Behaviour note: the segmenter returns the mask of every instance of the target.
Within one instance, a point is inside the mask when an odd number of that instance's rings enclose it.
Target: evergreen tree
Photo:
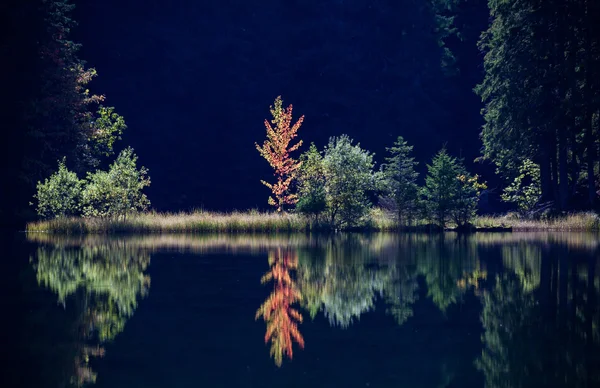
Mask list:
[[[596,181],[598,137],[598,113],[600,109],[598,74],[600,59],[598,24],[592,21],[600,19],[600,8],[596,2],[587,0],[564,1],[560,0],[530,1],[507,0],[503,1],[489,0],[491,23],[480,42],[481,49],[486,52],[484,60],[485,78],[476,90],[486,105],[484,115],[486,121],[482,133],[484,156],[494,162],[503,176],[509,181],[519,175],[520,161],[529,159],[539,166],[542,201],[553,201],[558,209],[563,210],[571,206],[573,196],[587,199],[588,205],[592,205],[596,196]],[[587,176],[582,180],[582,172],[587,170]]]
[[[427,165],[428,169],[426,184],[421,190],[425,200],[425,208],[428,215],[440,226],[445,229],[449,221],[453,221],[457,227],[463,227],[469,224],[475,215],[479,197],[480,190],[486,188],[485,184],[479,183],[477,175],[471,176],[466,170],[460,161],[448,154],[446,150],[442,148],[434,158],[431,165]]]
[[[410,222],[414,217],[417,211],[418,189],[416,182],[418,174],[415,170],[417,163],[411,155],[414,146],[409,146],[402,136],[399,136],[393,146],[387,149],[389,156],[385,158],[386,163],[381,165],[381,169],[383,176],[383,189],[385,194],[394,200],[396,207],[396,213],[400,224],[406,221]]]
[[[444,147],[433,159],[431,165],[427,165],[428,171],[426,178],[426,184],[422,189],[422,193],[425,199],[425,207],[428,214],[438,225],[444,228],[451,218],[451,213],[453,209],[459,187],[459,181],[457,178],[459,174],[458,165],[456,159],[448,154]]]
[[[7,207],[1,221],[21,222],[32,217],[27,211],[27,199],[35,192],[36,183],[50,176],[55,162],[66,156],[69,167],[82,174],[93,167],[98,167],[101,157],[112,154],[112,146],[126,127],[123,117],[117,114],[112,107],[103,106],[104,96],[91,93],[88,87],[97,74],[94,68],[87,68],[85,62],[77,56],[81,46],[71,39],[72,30],[76,24],[71,16],[74,6],[70,0],[37,0],[20,2],[13,9],[7,8],[8,24],[15,30],[7,45],[2,45],[0,52],[19,67],[7,73],[10,79],[1,84],[9,86],[5,93],[10,96],[11,104],[4,116],[7,120],[3,141],[12,144],[2,165],[2,173],[15,183],[14,188],[0,202],[0,206]]]

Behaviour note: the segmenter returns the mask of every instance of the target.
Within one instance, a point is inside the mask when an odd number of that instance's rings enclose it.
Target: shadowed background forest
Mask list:
[[[296,113],[307,115],[299,136],[305,141],[304,152],[312,141],[320,147],[331,137],[346,133],[376,154],[376,161],[382,162],[385,150],[400,134],[413,146],[419,171],[425,171],[425,162],[446,143],[452,154],[463,156],[468,167],[480,153],[481,101],[471,90],[483,78],[482,59],[476,44],[488,20],[487,1],[469,1],[460,5],[455,22],[460,37],[450,31],[437,31],[435,16],[421,1],[189,1],[91,1],[79,0],[72,15],[78,24],[72,31],[72,39],[83,45],[78,55],[100,74],[89,86],[91,91],[107,95],[107,103],[125,117],[128,127],[116,149],[131,145],[152,175],[153,184],[148,190],[154,209],[175,210],[197,207],[219,210],[267,208],[266,193],[259,181],[272,173],[252,145],[264,136],[263,120],[269,115],[268,106],[279,93],[294,105]],[[29,8],[20,3],[24,13],[16,13],[14,33],[26,43],[36,25],[32,9],[36,2],[30,1]],[[440,38],[446,35],[445,41],[455,57],[455,64],[440,45]],[[26,47],[21,46],[16,51],[26,57]],[[15,66],[22,72],[23,62],[14,60]],[[474,173],[485,167],[477,165]]]
[[[591,0],[506,1],[456,0],[173,1],[119,2],[115,1],[13,0],[2,5],[4,37],[0,50],[7,69],[1,73],[7,103],[2,105],[2,144],[8,144],[0,164],[3,179],[0,218],[24,221],[36,218],[31,203],[36,186],[54,173],[59,160],[80,176],[107,168],[113,156],[131,145],[130,155],[149,169],[153,184],[147,191],[155,211],[202,209],[224,211],[253,208],[267,209],[266,192],[259,182],[273,174],[253,146],[264,138],[264,120],[274,96],[281,96],[307,119],[298,134],[304,153],[313,141],[319,149],[331,138],[345,134],[375,155],[376,169],[383,163],[386,150],[400,135],[413,148],[421,185],[431,157],[443,147],[473,174],[487,182],[485,193],[475,195],[480,214],[515,209],[499,201],[516,203],[522,216],[564,216],[566,212],[596,209],[599,191],[600,87],[600,4]]]

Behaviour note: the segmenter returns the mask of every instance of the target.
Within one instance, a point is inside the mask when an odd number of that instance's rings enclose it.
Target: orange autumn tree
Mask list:
[[[293,108],[291,104],[286,108],[283,108],[283,102],[280,95],[275,100],[273,106],[270,106],[270,111],[273,117],[272,121],[265,120],[264,122],[267,132],[267,137],[262,146],[256,143],[255,144],[258,151],[269,163],[275,170],[274,174],[278,180],[272,184],[265,181],[260,181],[265,185],[271,189],[273,196],[269,197],[269,204],[277,207],[278,213],[283,210],[284,205],[296,204],[297,200],[297,196],[289,192],[290,186],[296,172],[302,163],[295,160],[289,154],[296,150],[302,145],[302,140],[290,147],[291,141],[297,136],[297,132],[304,120],[304,116],[301,116],[296,123],[292,126],[292,112]]]
[[[303,318],[299,311],[291,306],[301,300],[301,294],[289,271],[297,269],[298,260],[293,251],[278,249],[269,252],[270,270],[262,277],[261,284],[274,280],[274,290],[256,312],[255,320],[262,316],[266,324],[265,343],[271,342],[270,354],[274,359],[276,365],[281,367],[283,355],[287,355],[292,360],[293,352],[292,345],[294,340],[300,347],[304,349],[304,340],[298,328],[298,324],[303,322]]]

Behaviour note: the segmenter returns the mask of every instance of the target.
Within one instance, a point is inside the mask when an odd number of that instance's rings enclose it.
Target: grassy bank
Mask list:
[[[295,214],[260,213],[256,211],[225,213],[203,212],[199,211],[190,213],[144,213],[131,216],[124,220],[93,218],[65,218],[34,222],[27,225],[27,232],[46,232],[58,234],[130,233],[250,233],[303,232],[311,230],[327,229],[325,225],[315,224],[305,217]],[[600,231],[600,217],[593,213],[575,213],[558,218],[543,220],[525,220],[513,215],[478,217],[474,222],[475,230],[480,231]],[[362,231],[392,231],[396,230],[417,231],[427,231],[431,229],[423,222],[413,227],[398,228],[390,217],[376,209],[371,215],[371,221]]]
[[[301,232],[310,227],[310,223],[305,219],[297,215],[290,214],[263,213],[254,211],[248,212],[216,213],[199,211],[190,213],[144,213],[133,215],[125,219],[118,220],[105,218],[65,218],[34,222],[27,225],[27,232],[48,232],[62,234],[101,233],[186,233],[231,232]]]
[[[519,217],[515,214],[511,214],[499,216],[480,216],[475,220],[474,225],[477,230],[494,229],[509,229],[515,231],[600,231],[600,218],[597,214],[590,212],[582,212],[565,215],[561,217],[538,220],[524,219]]]

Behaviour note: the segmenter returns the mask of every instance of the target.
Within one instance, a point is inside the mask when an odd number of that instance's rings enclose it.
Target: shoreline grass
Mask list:
[[[151,212],[132,215],[125,219],[118,220],[106,218],[84,218],[78,217],[53,219],[29,223],[26,228],[26,232],[43,232],[53,234],[108,234],[131,233],[271,233],[321,231],[331,230],[327,225],[313,222],[309,219],[300,215],[287,213],[282,214],[253,211],[225,213],[197,211],[189,213],[163,213]],[[489,231],[600,231],[600,217],[593,212],[567,214],[562,217],[543,220],[532,220],[522,219],[513,214],[494,216],[480,216],[476,218],[470,231],[482,232]],[[423,222],[411,227],[398,227],[391,218],[377,210],[372,212],[370,220],[365,227],[351,231],[374,232],[427,232],[441,230]]]
[[[509,229],[513,231],[520,231],[524,232],[529,231],[600,231],[600,216],[592,212],[576,212],[553,218],[536,220],[520,218],[517,214],[511,213],[505,215],[493,216],[478,216],[474,223],[475,230],[481,230],[497,228],[498,229]]]

